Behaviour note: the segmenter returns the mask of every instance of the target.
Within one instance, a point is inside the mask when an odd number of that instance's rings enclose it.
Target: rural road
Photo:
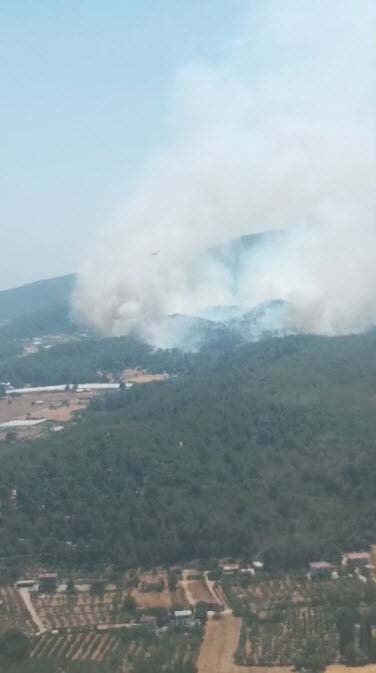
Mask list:
[[[231,615],[225,615],[219,620],[209,619],[206,625],[205,635],[197,663],[198,673],[231,673],[246,673],[252,669],[247,667],[234,665],[233,656],[238,646],[242,620]]]
[[[183,570],[182,577],[182,586],[183,588],[189,604],[192,609],[195,605],[195,601],[190,590],[189,585],[189,580],[187,579],[190,572],[189,570]]]

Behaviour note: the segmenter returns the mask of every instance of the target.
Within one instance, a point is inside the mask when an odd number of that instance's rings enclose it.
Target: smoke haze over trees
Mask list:
[[[376,170],[374,111],[376,94],[374,82],[375,58],[376,8],[372,0],[317,1],[271,0],[250,11],[239,39],[225,47],[221,64],[192,63],[178,71],[171,99],[171,143],[151,157],[115,225],[105,230],[83,262],[73,303],[75,314],[106,334],[122,334],[135,331],[152,343],[163,343],[164,319],[169,313],[200,314],[209,307],[237,305],[246,309],[277,298],[287,303],[285,327],[320,334],[339,334],[363,331],[376,323],[376,266],[373,261],[376,239],[374,178]],[[250,252],[236,285],[226,266],[205,251],[239,235],[284,228],[286,235]]]

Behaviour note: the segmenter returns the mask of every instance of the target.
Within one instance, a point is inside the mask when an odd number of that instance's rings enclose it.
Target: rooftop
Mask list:
[[[367,560],[371,557],[369,552],[362,551],[364,552],[352,552],[345,554],[345,557],[350,560],[358,560],[362,559]]]
[[[192,610],[178,610],[174,612],[174,616],[177,617],[183,617],[181,618],[187,617],[191,617],[192,615]]]
[[[13,428],[32,427],[46,422],[46,419],[35,419],[33,420],[26,419],[22,420],[14,420],[5,422],[0,424],[0,430],[10,429]]]
[[[317,562],[312,562],[309,564],[311,569],[317,570],[324,569],[331,569],[332,567],[333,566],[329,563],[325,561],[319,561]]]

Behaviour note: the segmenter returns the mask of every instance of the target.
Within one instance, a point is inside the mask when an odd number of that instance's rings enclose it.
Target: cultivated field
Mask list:
[[[41,593],[34,591],[30,595],[33,606],[44,628],[48,630],[72,627],[82,627],[87,625],[116,624],[121,624],[130,619],[123,608],[125,599],[130,595],[135,599],[138,613],[158,608],[164,608],[169,611],[180,608],[187,608],[189,605],[182,582],[178,582],[176,590],[171,592],[168,587],[167,573],[161,571],[154,574],[143,574],[137,575],[136,586],[128,586],[123,583],[116,585],[106,584],[101,595],[96,595],[91,592],[89,585],[82,585],[78,584],[74,593],[67,593],[64,589],[53,593]],[[154,590],[155,586],[159,590]]]
[[[0,399],[0,424],[5,422],[19,420],[30,420],[45,419],[55,424],[61,424],[70,421],[76,413],[83,411],[97,392],[93,391],[87,392],[44,392],[23,394],[15,396],[9,395]],[[14,428],[18,439],[33,439],[39,436],[47,429],[44,423],[33,427]],[[8,431],[13,429],[11,428],[0,429],[0,440],[5,439]]]
[[[110,661],[115,662],[116,669],[122,673],[132,673],[135,663],[158,661],[176,665],[196,662],[201,643],[201,634],[199,630],[183,634],[178,634],[171,631],[163,633],[158,637],[151,632],[140,628],[131,628],[114,631],[100,632],[96,631],[59,634],[44,634],[34,639],[31,651],[30,657],[41,661],[54,660],[58,664],[66,660],[86,662],[105,663]]]
[[[305,604],[312,601],[317,598],[318,585],[305,577],[299,578],[291,578],[287,576],[280,579],[273,579],[262,581],[257,581],[253,580],[249,581],[236,578],[233,580],[223,582],[225,589],[230,601],[243,608],[247,608],[250,604],[255,605],[258,610],[269,610],[285,606],[287,603],[295,605]]]
[[[93,661],[100,662],[104,661],[118,650],[120,642],[118,638],[111,632],[98,633],[94,631],[92,632],[77,632],[70,634],[60,635],[55,635],[48,633],[42,635],[35,639],[30,653],[30,657],[36,659],[46,659],[46,658],[79,660],[80,661]]]
[[[0,587],[0,631],[15,628],[29,635],[33,634],[35,631],[35,627],[22,599],[18,591],[11,587]]]
[[[107,590],[100,596],[93,595],[89,590],[79,591],[71,595],[64,592],[60,592],[52,594],[40,594],[36,591],[31,594],[32,603],[45,629],[54,629],[72,627],[79,627],[90,625],[118,623],[122,621],[122,605],[128,592],[122,589],[116,590]]]
[[[333,653],[333,659],[337,654],[337,643],[335,625],[333,614],[322,605],[297,608],[288,608],[277,617],[282,621],[273,621],[275,617],[271,615],[263,621],[257,622],[249,626],[246,630],[244,642],[238,649],[239,662],[249,665],[270,666],[291,664],[295,655],[306,642],[314,636],[318,637],[323,645],[327,645]]]
[[[45,418],[52,421],[61,422],[69,421],[74,413],[85,408],[95,393],[93,392],[83,392],[77,393],[73,391],[69,392],[61,391],[63,392],[46,392],[32,393],[14,396],[10,395],[0,399],[0,423],[15,420],[36,419]]]
[[[243,578],[237,578],[224,582],[224,588],[229,602],[240,614],[244,615],[244,623],[236,653],[236,661],[240,664],[251,666],[287,666],[291,664],[297,652],[301,650],[310,639],[315,636],[335,661],[338,651],[338,645],[334,615],[335,611],[330,602],[335,593],[336,601],[347,603],[350,597],[362,591],[362,586],[358,580],[347,579],[322,581],[311,581],[305,577],[301,578],[283,577],[285,578],[263,581],[247,580]]]
[[[142,636],[135,642],[126,634],[128,642],[123,642],[123,648],[125,648],[125,655],[123,658],[123,663],[120,669],[121,673],[132,673],[135,664],[149,664],[151,673],[153,669],[152,663],[156,662],[167,669],[174,665],[175,670],[179,670],[179,664],[182,666],[189,663],[195,665],[200,649],[202,637],[201,629],[179,634],[170,631],[158,637],[151,635]]]

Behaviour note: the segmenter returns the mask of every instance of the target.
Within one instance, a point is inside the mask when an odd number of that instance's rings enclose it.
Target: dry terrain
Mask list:
[[[172,604],[173,609],[189,609],[190,605],[185,591],[183,586],[181,582],[179,582],[177,587],[175,591],[171,592],[171,596]]]
[[[140,582],[138,587],[131,589],[130,593],[136,601],[138,606],[143,609],[147,609],[159,607],[170,609],[172,606],[172,599],[171,594],[168,588],[167,575],[163,570],[156,573],[146,573],[140,576]],[[147,588],[158,584],[164,585],[162,591],[147,590]]]
[[[237,666],[233,660],[233,656],[238,646],[242,620],[231,615],[226,615],[218,619],[209,619],[206,626],[205,636],[197,663],[198,673],[251,673],[253,669],[249,667]],[[274,673],[278,673],[277,669],[273,668]]]
[[[48,630],[59,628],[82,627],[86,625],[113,624],[123,623],[126,618],[123,607],[126,596],[130,594],[135,598],[139,610],[147,610],[153,608],[165,608],[169,610],[190,607],[181,581],[174,592],[169,592],[166,573],[162,571],[156,575],[146,574],[139,576],[140,581],[137,588],[127,588],[123,586],[107,585],[102,595],[93,595],[88,585],[77,585],[75,593],[69,595],[64,589],[51,594],[40,593],[35,591],[30,594],[32,604],[44,628]],[[163,591],[146,590],[142,589],[143,584],[150,585],[160,582],[163,586]]]
[[[65,422],[70,420],[74,412],[84,409],[88,404],[94,393],[90,392],[77,393],[72,391],[68,392],[63,391],[61,392],[46,392],[30,393],[22,395],[10,395],[0,399],[0,423],[15,420],[36,419],[45,418],[52,421]]]
[[[32,603],[44,627],[48,629],[75,627],[82,627],[88,625],[106,624],[122,622],[121,609],[126,594],[125,590],[106,590],[102,596],[95,596],[89,590],[79,591],[72,595],[62,592],[51,594],[40,594],[36,592],[31,594]]]
[[[122,380],[129,382],[129,383],[144,384],[155,382],[159,382],[167,380],[170,374],[164,373],[151,374],[143,370],[135,369],[125,369],[122,374]]]
[[[83,411],[87,406],[94,395],[99,394],[95,391],[85,392],[62,392],[40,392],[17,395],[9,395],[0,399],[0,424],[11,421],[20,420],[28,420],[45,419],[55,424],[65,423],[69,421],[73,418],[74,414]],[[28,428],[16,428],[14,429],[19,439],[29,439],[34,438],[40,435],[44,428],[43,424]],[[0,439],[4,439],[8,430],[12,430],[12,428],[7,428],[2,431],[0,429]]]
[[[213,603],[213,596],[209,592],[205,580],[188,580],[187,583],[190,593],[193,599],[194,603],[202,602],[209,603]]]

